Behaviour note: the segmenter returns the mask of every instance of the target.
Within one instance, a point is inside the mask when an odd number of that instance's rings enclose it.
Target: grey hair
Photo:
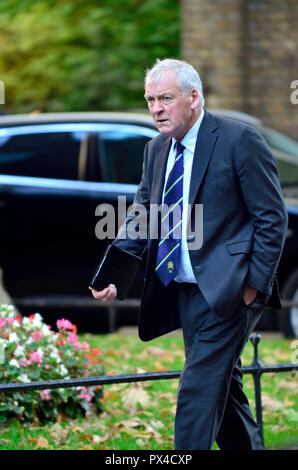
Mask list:
[[[183,94],[188,94],[191,90],[193,88],[197,89],[200,95],[200,103],[203,108],[204,104],[204,99],[203,94],[202,83],[199,75],[192,65],[184,61],[175,59],[165,59],[163,60],[157,59],[155,63],[151,69],[147,69],[145,77],[145,84],[150,82],[155,83],[159,81],[162,75],[166,71],[173,71],[176,73],[178,81],[178,86]]]

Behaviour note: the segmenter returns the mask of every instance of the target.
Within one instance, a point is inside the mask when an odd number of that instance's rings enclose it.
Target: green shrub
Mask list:
[[[0,310],[0,377],[1,383],[8,383],[41,381],[103,375],[104,371],[100,350],[91,348],[87,342],[79,342],[77,334],[77,327],[68,320],[62,319],[57,321],[57,331],[53,331],[43,321],[41,315],[37,313],[23,318],[16,314],[13,307],[8,305],[1,305]],[[102,388],[97,386],[87,387],[82,387],[36,391],[0,393],[0,422],[5,422],[10,419],[16,418],[23,423],[45,424],[54,422],[68,416],[73,417],[84,416],[88,413],[94,413],[98,414],[101,410]]]

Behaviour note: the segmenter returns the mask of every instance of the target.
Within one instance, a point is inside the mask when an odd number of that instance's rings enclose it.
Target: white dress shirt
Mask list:
[[[185,147],[183,155],[184,166],[183,187],[183,199],[184,209],[182,215],[182,230],[179,273],[175,278],[175,281],[180,282],[197,283],[192,269],[187,244],[187,206],[189,199],[189,192],[193,160],[196,142],[199,129],[204,116],[204,111],[203,109],[197,121],[181,141],[181,144]],[[174,164],[176,152],[174,148],[176,142],[176,138],[172,138],[172,143],[168,157],[165,179],[165,183],[163,191],[163,196],[165,191],[166,182],[170,172]]]

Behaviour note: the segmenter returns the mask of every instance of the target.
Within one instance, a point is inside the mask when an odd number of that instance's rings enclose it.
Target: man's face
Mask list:
[[[145,86],[145,97],[154,123],[159,131],[163,134],[181,140],[195,123],[199,115],[198,108],[200,101],[199,94],[196,89],[192,89],[187,95],[183,95],[177,84],[176,74],[171,71],[166,71],[157,83],[148,82]]]

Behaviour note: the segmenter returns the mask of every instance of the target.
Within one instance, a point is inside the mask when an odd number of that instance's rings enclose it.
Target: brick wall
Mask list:
[[[298,79],[298,0],[182,0],[181,8],[182,22],[181,37],[182,57],[193,64],[199,70],[204,86],[207,107],[234,109],[249,113],[263,120],[265,124],[293,136],[298,140],[298,104],[294,105],[290,99],[292,91],[290,87],[291,82]]]

